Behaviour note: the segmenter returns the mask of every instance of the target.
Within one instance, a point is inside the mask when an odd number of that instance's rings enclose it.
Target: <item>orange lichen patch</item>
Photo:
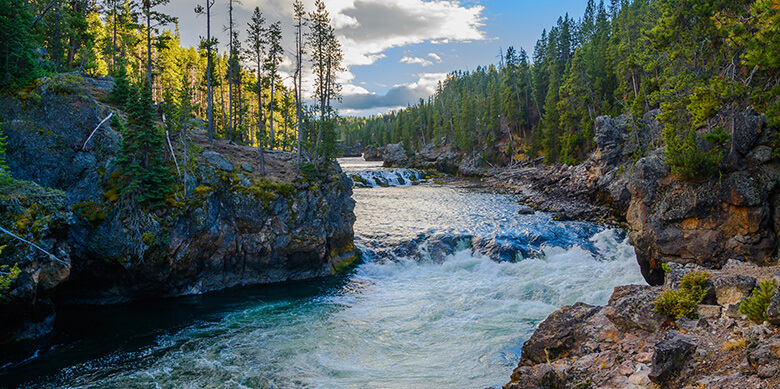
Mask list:
[[[728,211],[727,218],[722,225],[722,229],[725,234],[733,236],[736,235],[749,235],[757,233],[759,229],[764,216],[762,210],[758,208],[730,206]]]

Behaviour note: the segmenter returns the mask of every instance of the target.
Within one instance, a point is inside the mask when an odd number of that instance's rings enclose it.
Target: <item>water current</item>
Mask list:
[[[420,172],[382,169],[361,159],[340,160],[345,173],[356,178],[356,245],[364,252],[364,262],[346,276],[228,291],[221,293],[105,308],[61,308],[54,345],[26,363],[0,373],[0,386],[95,388],[480,388],[505,385],[519,358],[521,345],[548,314],[561,307],[579,301],[604,305],[616,284],[643,283],[633,252],[623,231],[595,223],[554,221],[548,214],[520,215],[521,206],[511,196],[434,182]]]

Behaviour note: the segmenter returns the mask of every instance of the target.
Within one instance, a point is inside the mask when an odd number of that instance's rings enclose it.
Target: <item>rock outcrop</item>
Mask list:
[[[381,150],[379,150],[375,147],[373,145],[369,145],[364,148],[363,153],[363,157],[365,161],[382,161],[382,155]]]
[[[721,268],[729,258],[736,258],[760,265],[769,265],[777,257],[779,221],[774,215],[779,214],[777,184],[780,180],[780,166],[765,155],[772,138],[765,127],[765,120],[750,110],[738,116],[731,159],[739,161],[734,167],[726,166],[720,176],[692,182],[682,181],[671,175],[660,154],[650,155],[638,160],[628,186],[632,197],[625,217],[631,230],[630,239],[635,248],[643,274],[649,283],[657,285],[663,280],[662,264],[667,262],[692,263],[709,268]]]
[[[487,179],[494,186],[503,187],[517,194],[521,201],[538,209],[554,213],[559,220],[578,219],[627,223],[642,273],[648,283],[658,286],[664,279],[662,263],[690,263],[710,268],[721,268],[729,258],[737,258],[760,265],[770,265],[778,253],[778,232],[780,228],[780,197],[777,184],[780,180],[780,165],[773,160],[770,150],[774,135],[766,128],[765,119],[749,110],[737,116],[733,151],[723,166],[721,175],[697,181],[684,181],[673,175],[663,156],[662,125],[655,120],[660,111],[647,112],[639,123],[634,123],[628,114],[614,118],[603,116],[595,120],[595,141],[598,149],[585,161],[577,166],[543,165],[538,161],[528,161],[527,166],[497,172]]]
[[[637,170],[633,165],[635,156],[647,153],[660,141],[660,124],[653,119],[658,112],[651,112],[644,116],[641,122],[635,124],[630,115],[624,115],[614,118],[604,116],[596,118],[594,140],[598,148],[582,163],[574,166],[560,165],[544,165],[541,158],[527,161],[520,166],[512,169],[494,171],[487,179],[492,186],[502,187],[516,194],[521,202],[543,211],[554,213],[559,220],[589,220],[621,223],[625,221],[625,216],[632,197],[628,187]]]
[[[722,305],[698,305],[698,319],[680,318],[676,320],[654,313],[654,301],[666,287],[629,285],[617,287],[606,307],[595,307],[580,303],[559,310],[549,316],[523,345],[521,359],[505,389],[534,388],[577,388],[588,387],[611,388],[696,387],[719,388],[767,388],[780,386],[780,353],[780,328],[773,325],[755,325],[740,315],[730,317]],[[740,261],[730,261],[731,265],[712,272],[711,283],[717,291],[727,285],[742,285],[732,280],[780,279],[780,267],[760,268]],[[686,272],[704,269],[696,266],[676,266],[666,274],[670,286]]]
[[[10,344],[43,336],[50,331],[54,313],[50,303],[108,304],[155,297],[195,294],[239,286],[316,277],[343,271],[359,258],[353,243],[354,202],[351,198],[351,182],[334,162],[316,177],[295,175],[294,154],[271,150],[265,156],[267,176],[260,176],[257,149],[210,141],[194,133],[188,150],[174,141],[180,164],[187,154],[185,173],[176,177],[177,187],[164,206],[154,210],[123,203],[114,179],[119,174],[115,159],[121,137],[108,123],[99,128],[86,146],[85,141],[103,118],[123,113],[100,101],[106,94],[72,73],[42,80],[23,95],[3,98],[0,105],[4,133],[8,136],[8,160],[13,178],[27,181],[24,198],[0,195],[0,212],[15,214],[10,229],[61,258],[62,264],[22,244],[10,242],[2,254],[2,264],[20,263],[22,272],[0,300],[1,338]]]

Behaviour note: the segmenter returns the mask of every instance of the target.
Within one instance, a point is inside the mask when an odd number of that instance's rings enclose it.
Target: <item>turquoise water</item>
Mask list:
[[[622,231],[591,223],[552,221],[548,214],[517,215],[520,206],[510,196],[429,184],[381,188],[356,188],[356,244],[364,251],[365,262],[347,276],[281,285],[267,286],[145,304],[98,309],[72,309],[63,312],[57,346],[0,377],[0,381],[36,387],[121,388],[481,388],[504,385],[518,360],[521,346],[541,320],[559,307],[579,301],[604,305],[616,284],[643,283],[633,252]],[[380,169],[353,159],[341,162],[347,173]]]

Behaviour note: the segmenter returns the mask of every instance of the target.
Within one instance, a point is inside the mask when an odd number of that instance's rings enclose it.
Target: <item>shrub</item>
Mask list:
[[[739,312],[747,316],[749,320],[755,323],[760,324],[767,320],[767,309],[775,291],[774,281],[768,280],[764,280],[759,286],[752,291],[751,297],[742,302],[739,307]]]
[[[1,183],[7,180],[9,176],[9,167],[6,160],[6,151],[5,147],[7,146],[6,139],[2,132],[2,123],[0,123],[0,183]]]
[[[656,307],[655,311],[660,314],[675,318],[685,317],[693,319],[697,318],[696,307],[704,298],[710,289],[705,287],[711,276],[706,272],[695,272],[684,275],[679,289],[664,291],[660,297],[655,302]]]
[[[0,266],[0,297],[2,297],[2,293],[7,292],[10,288],[11,284],[16,280],[21,272],[20,267],[19,269],[18,264],[14,264],[13,267],[8,265],[4,265]],[[0,246],[0,251],[1,253],[4,246]]]

